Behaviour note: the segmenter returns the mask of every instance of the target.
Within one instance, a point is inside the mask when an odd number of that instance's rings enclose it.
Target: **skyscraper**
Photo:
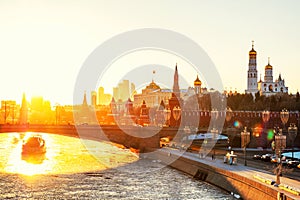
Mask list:
[[[97,92],[96,91],[92,91],[91,94],[91,105],[94,107],[96,107],[97,101]]]
[[[19,123],[22,124],[27,124],[28,122],[28,107],[25,94],[24,92],[23,94],[21,106],[20,113]]]

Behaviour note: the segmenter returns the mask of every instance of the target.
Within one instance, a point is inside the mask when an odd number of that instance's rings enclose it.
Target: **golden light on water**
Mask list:
[[[4,133],[0,135],[0,172],[20,174],[30,176],[38,174],[62,174],[77,173],[101,170],[116,167],[133,162],[138,161],[138,156],[128,150],[119,148],[110,144],[110,143],[87,140],[82,141],[77,138],[51,134],[40,134],[45,141],[46,145],[46,153],[39,155],[31,155],[24,158],[21,153],[23,140],[35,133],[25,133],[21,134],[17,133]],[[88,146],[88,149],[84,146]]]

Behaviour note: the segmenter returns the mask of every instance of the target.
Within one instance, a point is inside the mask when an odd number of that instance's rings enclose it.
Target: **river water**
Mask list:
[[[0,199],[233,199],[233,197],[224,191],[207,183],[193,179],[189,176],[174,169],[168,167],[164,167],[160,162],[146,159],[139,159],[137,155],[127,149],[123,149],[106,142],[86,141],[84,143],[89,145],[89,152],[79,139],[71,137],[42,133],[41,136],[45,139],[47,148],[46,154],[39,158],[35,158],[28,159],[21,156],[21,151],[22,141],[32,133],[21,134],[15,133],[6,134],[4,133],[0,135]]]

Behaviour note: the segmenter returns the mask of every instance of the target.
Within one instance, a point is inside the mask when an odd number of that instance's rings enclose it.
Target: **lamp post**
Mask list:
[[[263,133],[266,133],[267,125],[268,120],[269,122],[270,116],[270,112],[266,110],[262,112],[262,119],[264,123],[264,126]]]
[[[247,131],[247,127],[244,127],[244,131],[242,132],[241,133],[241,147],[244,148],[244,166],[247,166],[246,155],[246,150],[247,146],[250,142],[250,132]]]
[[[280,118],[283,124],[283,132],[285,132],[285,126],[289,119],[289,111],[285,109],[283,109],[280,113]]]
[[[280,176],[282,172],[282,166],[281,153],[286,146],[286,136],[282,134],[282,129],[279,129],[279,131],[275,137],[275,145],[276,153],[278,157],[279,161],[279,164],[276,169],[276,184],[279,185],[280,183]]]
[[[294,160],[294,141],[297,135],[297,126],[295,124],[291,124],[289,128],[288,127],[288,132],[289,138],[292,143],[292,160]]]
[[[230,121],[233,115],[233,113],[231,109],[232,108],[227,107],[226,110],[226,114],[225,119],[227,123],[227,135],[229,139],[229,149],[231,149],[232,141],[234,137],[232,131],[230,134],[229,131],[230,130],[229,127]]]
[[[176,122],[176,126],[177,126],[177,122],[179,119],[181,115],[181,108],[179,106],[175,106],[173,109],[172,115],[173,113],[173,118],[174,118]]]
[[[215,129],[214,124],[215,122],[214,121],[217,120],[219,114],[217,110],[216,109],[212,109],[211,114],[211,119],[213,120],[213,127],[211,131],[212,135],[212,141],[213,139],[214,143],[217,138],[218,130]],[[215,157],[215,149],[213,146],[213,154],[212,159],[216,158]]]

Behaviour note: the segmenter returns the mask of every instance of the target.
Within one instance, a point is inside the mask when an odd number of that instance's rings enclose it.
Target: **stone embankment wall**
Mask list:
[[[169,153],[162,151],[157,151],[151,154],[151,159],[158,159],[165,163],[169,163],[172,162],[169,166],[184,172],[192,176],[197,179],[210,183],[227,191],[231,193],[240,195],[242,199],[257,200],[262,199],[267,200],[276,200],[279,190],[273,186],[269,186],[262,183],[238,174],[237,170],[234,172],[226,170],[204,163],[189,159],[185,157],[180,157],[173,162],[172,156],[176,156]],[[292,195],[286,194],[286,199],[296,199]]]

